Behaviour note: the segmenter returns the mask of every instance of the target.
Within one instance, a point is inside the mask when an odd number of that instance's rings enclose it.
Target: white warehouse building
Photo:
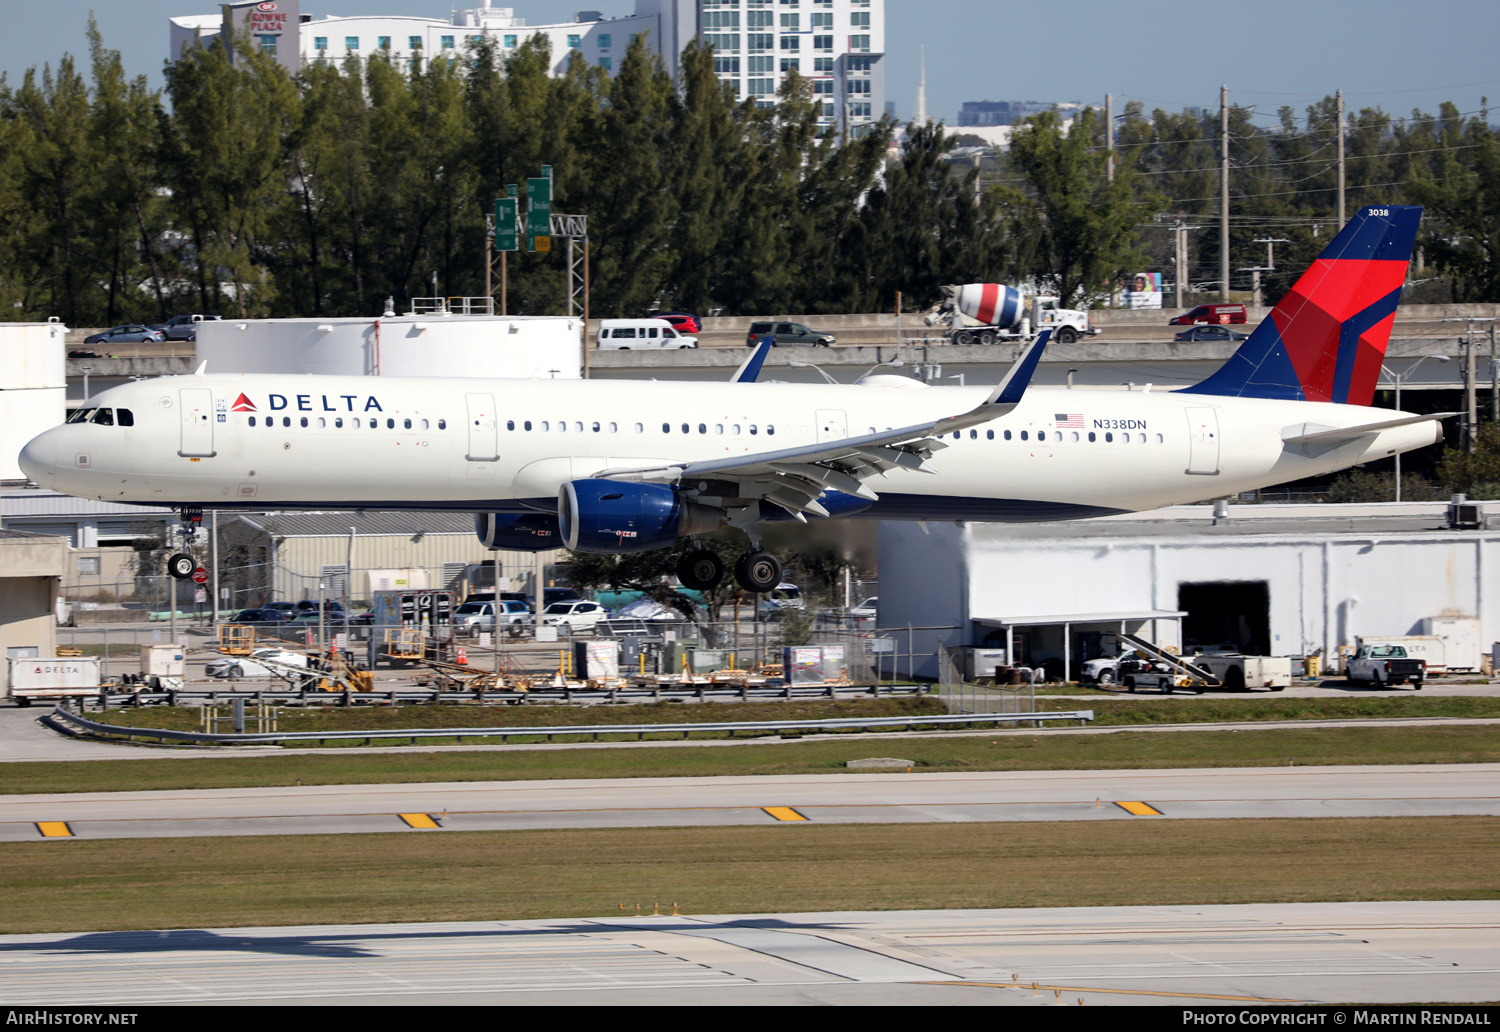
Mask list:
[[[1356,637],[1431,633],[1437,623],[1462,623],[1485,653],[1500,637],[1500,529],[1486,528],[1483,516],[1475,529],[1450,529],[1444,502],[1362,505],[1241,505],[1217,520],[1210,506],[1182,506],[1146,513],[1046,524],[881,524],[879,627],[897,635],[904,653],[909,625],[916,655],[935,652],[937,646],[1013,649],[1014,662],[1076,677],[1082,661],[1101,655],[1101,637],[1122,630],[1177,648],[1225,646],[1252,654],[1301,657],[1320,653],[1326,670]],[[935,677],[935,659],[913,673]]]
[[[714,46],[717,75],[739,97],[752,97],[762,105],[774,104],[777,88],[794,71],[811,81],[822,124],[853,133],[877,120],[884,111],[885,0],[636,0],[632,14],[610,17],[594,11],[577,11],[572,22],[531,26],[510,7],[481,6],[454,10],[447,19],[408,15],[316,16],[302,13],[302,0],[244,0],[223,5],[223,13],[179,16],[170,19],[170,58],[176,61],[185,46],[220,35],[227,24],[244,33],[294,75],[306,62],[364,60],[380,55],[405,64],[460,55],[466,46],[488,37],[507,53],[539,34],[550,43],[553,75],[562,75],[574,53],[613,74],[634,37],[643,34],[674,76],[683,50],[695,36]]]

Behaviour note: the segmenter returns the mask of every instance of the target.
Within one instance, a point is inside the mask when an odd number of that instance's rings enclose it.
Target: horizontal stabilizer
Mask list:
[[[1419,423],[1452,418],[1461,414],[1457,412],[1417,415],[1346,428],[1326,428],[1312,429],[1317,424],[1299,424],[1283,429],[1283,444],[1296,445],[1315,443],[1335,443],[1391,428]]]

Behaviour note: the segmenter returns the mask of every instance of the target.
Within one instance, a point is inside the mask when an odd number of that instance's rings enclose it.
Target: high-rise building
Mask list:
[[[885,54],[884,0],[636,0],[633,15],[607,19],[597,12],[577,12],[569,23],[529,26],[508,7],[481,6],[454,10],[448,20],[411,16],[314,16],[301,13],[300,0],[250,0],[223,4],[223,14],[171,18],[171,54],[174,60],[185,46],[220,34],[228,24],[295,73],[302,63],[366,58],[379,53],[406,62],[458,56],[466,44],[489,36],[507,51],[540,34],[550,42],[554,74],[562,74],[574,52],[613,73],[633,38],[642,33],[675,75],[682,50],[696,35],[715,47],[716,74],[737,96],[770,107],[784,81],[794,71],[810,81],[822,125],[855,134],[878,119],[885,108],[884,58]]]
[[[981,101],[964,103],[959,114],[957,125],[962,126],[1005,126],[1018,124],[1026,117],[1055,109],[1068,121],[1076,116],[1084,106],[1081,102],[1057,102],[1015,101],[1003,102]]]

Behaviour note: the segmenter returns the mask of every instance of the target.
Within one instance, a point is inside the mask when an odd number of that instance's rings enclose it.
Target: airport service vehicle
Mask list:
[[[679,334],[668,320],[660,318],[644,319],[602,319],[598,333],[597,342],[599,350],[648,350],[697,348],[698,344],[696,337]]]
[[[720,583],[725,564],[701,536],[734,527],[752,543],[733,575],[747,591],[766,592],[781,584],[782,563],[761,545],[766,522],[843,518],[1030,522],[1099,516],[1204,500],[1332,472],[1442,441],[1441,415],[1369,409],[1420,218],[1414,207],[1365,207],[1344,227],[1273,312],[1216,373],[1183,390],[1090,392],[1028,386],[1051,333],[1029,344],[996,387],[931,386],[901,375],[868,375],[856,384],[754,382],[771,342],[763,341],[728,382],[426,378],[272,374],[175,376],[122,384],[94,395],[81,411],[132,415],[107,421],[89,418],[49,429],[26,444],[17,458],[24,473],[41,487],[110,502],[174,507],[191,524],[205,508],[458,510],[475,514],[477,535],[489,548],[537,551],[563,543],[572,550],[626,555],[686,544],[678,573],[684,587],[698,591]]]
[[[1188,312],[1170,319],[1167,325],[1192,325],[1202,323],[1225,324],[1243,324],[1247,322],[1247,311],[1245,305],[1229,303],[1212,303],[1197,306]]]
[[[1189,660],[1193,665],[1212,674],[1226,691],[1248,691],[1254,688],[1267,688],[1273,691],[1282,691],[1293,682],[1292,661],[1290,657],[1251,656],[1233,652],[1192,655]]]
[[[18,707],[28,707],[35,701],[54,701],[62,699],[95,697],[100,694],[100,660],[92,658],[9,658],[8,693]]]
[[[999,284],[983,283],[943,286],[944,298],[936,312],[924,318],[928,326],[947,325],[946,335],[950,343],[965,345],[1032,340],[1050,328],[1057,343],[1070,344],[1081,338],[1102,332],[1090,324],[1087,312],[1060,308],[1058,297],[1042,295],[1033,296],[1028,314],[1020,289]]]
[[[1407,650],[1402,645],[1378,644],[1374,645],[1361,645],[1346,664],[1345,673],[1346,680],[1352,683],[1372,683],[1379,687],[1409,682],[1419,691],[1427,675],[1426,665],[1423,660],[1408,656]]]

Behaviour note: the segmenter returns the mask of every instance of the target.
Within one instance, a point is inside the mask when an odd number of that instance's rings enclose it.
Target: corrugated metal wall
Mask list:
[[[498,576],[511,577],[513,582],[532,571],[536,557],[531,553],[486,550],[474,534],[429,534],[415,535],[355,535],[352,566],[354,574],[349,585],[352,599],[368,598],[366,570],[425,569],[429,588],[444,587],[441,570],[444,563],[476,564],[493,559],[499,562]],[[349,559],[349,539],[348,535],[321,537],[286,537],[276,549],[275,593],[278,600],[294,601],[316,597],[324,566],[343,566]],[[561,552],[555,550],[540,554],[545,565],[556,563]]]

